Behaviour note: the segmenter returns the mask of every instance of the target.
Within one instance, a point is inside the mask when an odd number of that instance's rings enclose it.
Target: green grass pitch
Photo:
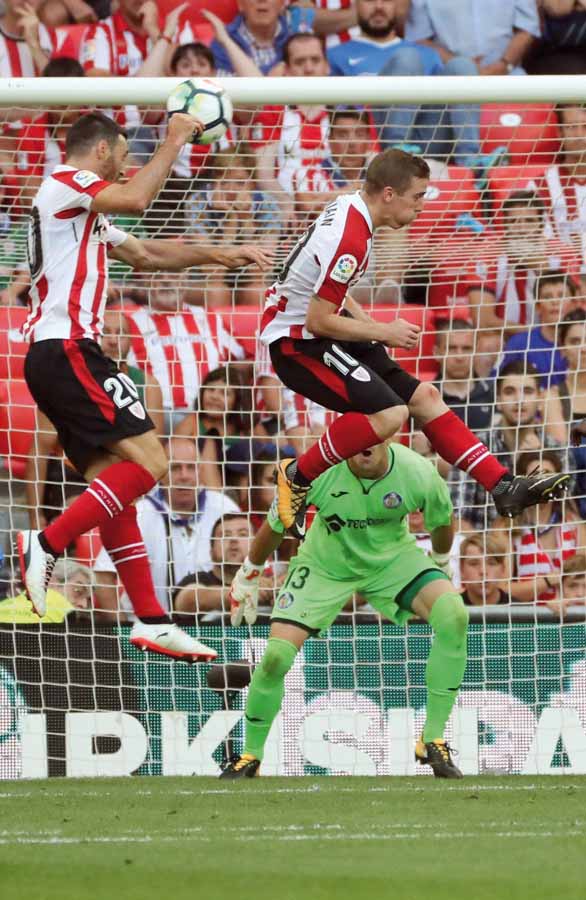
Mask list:
[[[0,894],[3,900],[197,900],[363,900],[432,898],[436,900],[507,900],[511,898],[581,900],[586,897],[586,777],[471,777],[456,783],[423,778],[263,778],[231,784],[208,778],[151,778],[9,782],[0,783]]]

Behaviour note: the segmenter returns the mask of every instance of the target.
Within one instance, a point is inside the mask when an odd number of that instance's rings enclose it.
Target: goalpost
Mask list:
[[[490,384],[508,336],[539,323],[535,306],[541,277],[564,273],[561,317],[586,307],[586,127],[582,162],[570,129],[558,121],[559,105],[582,106],[586,97],[586,76],[526,77],[222,79],[236,109],[236,123],[221,147],[184,152],[164,189],[143,218],[118,217],[115,224],[142,237],[257,242],[275,255],[275,270],[314,213],[337,191],[355,189],[367,160],[377,149],[377,125],[389,125],[388,110],[401,106],[417,112],[436,111],[409,133],[431,143],[452,124],[450,111],[465,103],[472,116],[463,127],[468,143],[477,126],[483,163],[453,166],[454,134],[445,159],[430,155],[431,178],[424,212],[406,233],[379,232],[365,279],[352,292],[376,318],[408,317],[423,328],[418,352],[397,352],[400,362],[421,379],[435,381],[453,358],[469,360],[451,380]],[[282,559],[267,572],[266,606],[256,626],[232,629],[220,610],[204,610],[183,620],[218,651],[218,663],[237,663],[207,683],[207,666],[188,666],[141,654],[128,643],[127,607],[108,571],[94,569],[99,546],[92,535],[73,548],[54,588],[72,605],[93,604],[43,628],[18,618],[18,604],[0,606],[0,778],[140,774],[215,774],[227,743],[240,748],[247,665],[257,662],[267,639],[270,589],[285,572]],[[460,403],[464,412],[494,430],[508,424],[511,454],[549,444],[575,476],[573,509],[555,510],[550,530],[566,523],[560,546],[549,547],[546,524],[527,519],[516,532],[489,519],[476,520],[476,555],[493,567],[475,577],[517,590],[520,555],[528,553],[533,596],[525,590],[524,602],[472,607],[467,673],[449,729],[463,773],[586,773],[586,657],[584,541],[586,451],[570,450],[568,410],[572,403],[534,397],[530,420],[510,424],[501,405],[492,418],[490,390],[483,399]],[[228,386],[238,388],[239,416],[218,415],[211,439],[197,421],[200,457],[192,487],[224,490],[258,525],[268,503],[267,468],[287,444],[299,451],[330,419],[282,391],[256,341],[263,291],[274,277],[250,270],[229,277],[213,269],[148,277],[111,264],[112,353],[118,351],[116,329],[129,331],[129,363],[156,377],[161,389],[154,412],[165,435],[201,400],[201,381],[231,356]],[[95,108],[127,117],[132,154],[129,175],[145,162],[165,131],[165,99],[180,79],[0,79],[0,292],[0,517],[2,597],[15,597],[20,589],[11,547],[15,531],[57,513],[78,490],[52,434],[39,428],[23,376],[24,345],[20,336],[27,291],[26,237],[31,200],[42,178],[61,162],[64,134],[82,111]],[[288,677],[284,706],[269,739],[263,774],[415,774],[413,743],[423,721],[430,629],[417,622],[404,629],[382,622],[357,602],[324,639],[309,640]],[[574,406],[586,415],[586,365],[577,349],[564,358],[570,401],[584,388],[584,405]],[[447,473],[458,516],[474,519],[465,482]],[[554,583],[565,576],[557,596],[545,596],[534,581],[550,563]],[[302,116],[281,121],[281,106],[302,107]],[[219,541],[210,560],[218,572],[226,565]],[[167,565],[169,597],[182,579]],[[429,453],[421,434],[410,435],[418,452]],[[561,621],[549,606],[558,599],[565,608]],[[183,301],[201,312],[183,317]],[[464,333],[472,343],[466,348],[456,341]]]

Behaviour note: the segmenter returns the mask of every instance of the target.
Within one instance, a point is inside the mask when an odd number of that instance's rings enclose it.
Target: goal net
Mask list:
[[[586,552],[584,534],[586,449],[572,446],[571,429],[586,413],[586,120],[584,79],[476,79],[472,89],[459,79],[291,79],[231,80],[236,117],[228,134],[216,146],[185,146],[160,194],[143,216],[116,216],[114,225],[140,238],[259,245],[275,258],[271,272],[203,267],[183,272],[143,273],[111,260],[103,351],[121,364],[144,401],[169,453],[169,475],[141,515],[158,597],[181,625],[219,653],[216,666],[188,666],[137,652],[128,642],[133,613],[96,532],[85,535],[57,565],[51,585],[48,622],[35,622],[24,598],[12,542],[19,528],[44,526],[84,490],[47,419],[37,413],[24,378],[25,343],[22,337],[30,280],[26,246],[38,184],[64,162],[67,131],[85,110],[100,109],[128,124],[128,179],[146,163],[166,133],[165,101],[172,79],[39,79],[0,83],[0,166],[0,478],[0,778],[140,774],[217,774],[222,757],[241,748],[247,680],[267,641],[271,607],[296,547],[289,539],[264,571],[260,620],[252,627],[231,628],[221,596],[273,500],[271,475],[275,460],[301,451],[331,423],[334,414],[283,389],[258,338],[264,293],[307,224],[337,195],[357,190],[373,155],[393,145],[424,156],[432,170],[423,211],[407,230],[377,230],[368,270],[351,293],[375,319],[388,322],[399,316],[422,328],[417,349],[391,351],[410,374],[439,386],[449,405],[514,471],[564,470],[573,474],[570,500],[528,514],[510,527],[495,518],[490,499],[470,478],[437,459],[424,434],[411,423],[399,439],[436,463],[449,485],[458,525],[452,563],[455,582],[472,603],[467,674],[447,731],[465,773],[586,773]],[[417,620],[404,628],[382,621],[361,597],[354,597],[326,636],[309,640],[288,676],[284,705],[269,738],[263,774],[415,774],[412,746],[425,718],[425,668],[432,632]],[[431,547],[420,515],[411,516],[410,527],[423,549]]]

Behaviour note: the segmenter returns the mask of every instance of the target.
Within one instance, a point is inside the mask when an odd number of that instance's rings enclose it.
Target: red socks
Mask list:
[[[438,454],[446,461],[469,474],[487,490],[491,491],[508,471],[490,452],[487,448],[452,411],[448,411],[425,425],[423,431]]]
[[[318,441],[299,457],[297,464],[297,471],[309,481],[313,480],[330,467],[382,441],[372,427],[368,418],[365,414],[356,412],[348,412],[334,420]]]
[[[129,505],[114,518],[106,520],[100,527],[100,535],[104,546],[110,555],[136,614],[140,619],[157,618],[165,618],[167,614],[160,604],[155,592],[151,571],[145,547],[137,522],[137,513],[134,505]]]
[[[116,517],[134,500],[150,490],[157,483],[149,471],[139,464],[128,461],[121,461],[110,466],[98,475],[83,493],[59,516],[42,532],[43,541],[56,555],[60,555],[73,540],[95,527],[99,527]]]

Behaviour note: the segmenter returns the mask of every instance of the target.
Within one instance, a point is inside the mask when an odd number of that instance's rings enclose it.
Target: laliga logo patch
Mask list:
[[[92,184],[100,180],[98,175],[90,171],[80,170],[73,175],[73,181],[83,188],[87,188]]]
[[[401,495],[395,492],[388,492],[383,498],[383,504],[385,508],[390,509],[395,509],[399,507],[402,503],[403,499]]]
[[[330,276],[332,280],[341,283],[347,283],[356,271],[358,264],[357,260],[352,254],[344,254],[338,258]]]
[[[294,599],[293,595],[289,592],[284,592],[279,598],[277,604],[279,609],[283,610],[288,608],[294,603]]]

